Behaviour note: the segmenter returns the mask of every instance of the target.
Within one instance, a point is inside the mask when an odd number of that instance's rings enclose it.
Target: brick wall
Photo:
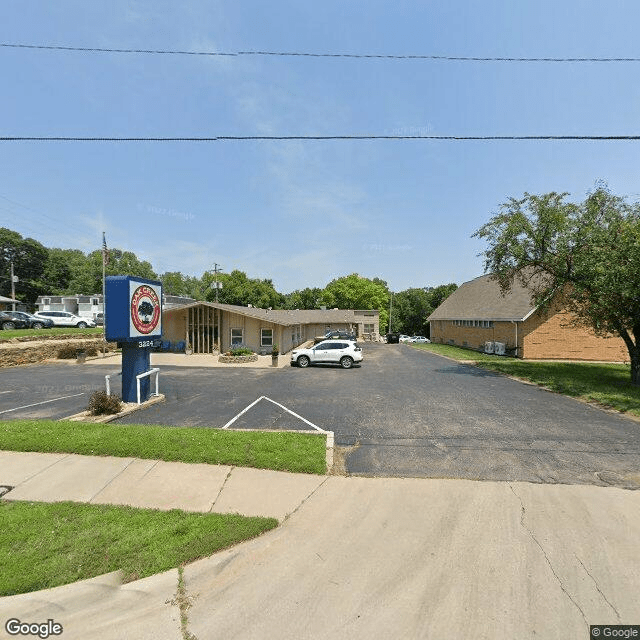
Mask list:
[[[529,359],[563,359],[597,361],[628,362],[629,356],[625,343],[621,338],[614,336],[604,338],[596,336],[593,332],[586,328],[571,325],[571,315],[567,313],[556,313],[547,318],[536,313],[522,325],[522,357]]]
[[[432,342],[449,343],[452,339],[454,345],[483,350],[485,342],[489,341],[505,343],[507,349],[515,347],[515,340],[516,334],[515,325],[509,322],[494,322],[491,328],[455,326],[454,321],[443,320],[441,321],[432,321],[430,329]],[[518,335],[518,342],[521,343],[521,339]]]
[[[595,361],[628,362],[629,358],[625,343],[621,338],[614,336],[604,338],[597,336],[587,328],[570,325],[571,315],[564,313],[555,313],[549,317],[534,313],[527,321],[518,323],[518,356],[527,359],[561,359]],[[516,335],[515,325],[510,322],[494,322],[493,328],[467,327],[458,327],[453,321],[445,320],[431,321],[431,341],[438,343],[446,343],[482,350],[486,341],[503,342],[508,350],[514,348]]]

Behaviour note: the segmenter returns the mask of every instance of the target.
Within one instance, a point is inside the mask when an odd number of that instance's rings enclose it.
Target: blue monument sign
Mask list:
[[[162,336],[162,286],[160,282],[129,276],[108,276],[105,281],[105,337],[107,341],[119,343],[122,349],[122,399],[126,402],[135,402],[137,398],[137,376],[150,370],[150,351],[156,340]],[[141,402],[149,398],[149,376],[140,379],[140,396]]]

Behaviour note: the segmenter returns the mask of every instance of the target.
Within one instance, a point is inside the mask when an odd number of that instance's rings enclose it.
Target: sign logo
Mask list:
[[[146,335],[152,333],[156,328],[160,319],[160,312],[161,306],[158,296],[153,288],[148,285],[142,285],[136,288],[131,299],[131,320],[136,330],[141,334]]]

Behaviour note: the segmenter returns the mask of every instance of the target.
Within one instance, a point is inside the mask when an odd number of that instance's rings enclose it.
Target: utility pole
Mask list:
[[[17,279],[14,275],[14,265],[12,260],[10,266],[11,288],[11,297],[13,301],[12,304],[12,311],[16,311],[15,294],[15,283]]]
[[[389,321],[388,333],[392,333],[391,325],[392,321],[393,298],[393,292],[391,292],[390,300],[390,304]]]
[[[215,282],[214,287],[215,285],[215,302],[218,303],[218,273],[222,271],[222,270],[221,266],[216,263],[214,263],[214,276]]]

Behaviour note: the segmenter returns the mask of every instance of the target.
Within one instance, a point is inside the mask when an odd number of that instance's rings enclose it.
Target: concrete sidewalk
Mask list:
[[[9,618],[31,623],[61,623],[65,639],[238,639],[386,640],[390,638],[463,638],[577,640],[589,638],[589,624],[639,624],[640,573],[640,492],[590,486],[400,478],[362,478],[296,475],[240,468],[70,455],[0,452],[0,483],[16,487],[4,499],[85,501],[277,516],[282,526],[256,538],[185,566],[182,579],[176,569],[123,585],[117,573],[34,593],[0,598],[0,638],[10,638],[4,627]]]
[[[69,454],[14,452],[0,451],[0,485],[13,487],[2,499],[52,502],[65,500],[98,504],[115,504],[166,510],[177,509],[196,512],[239,513],[243,515],[275,517],[281,521],[294,511],[327,477],[318,475],[298,474],[221,465],[194,464],[116,457],[97,457]]]

